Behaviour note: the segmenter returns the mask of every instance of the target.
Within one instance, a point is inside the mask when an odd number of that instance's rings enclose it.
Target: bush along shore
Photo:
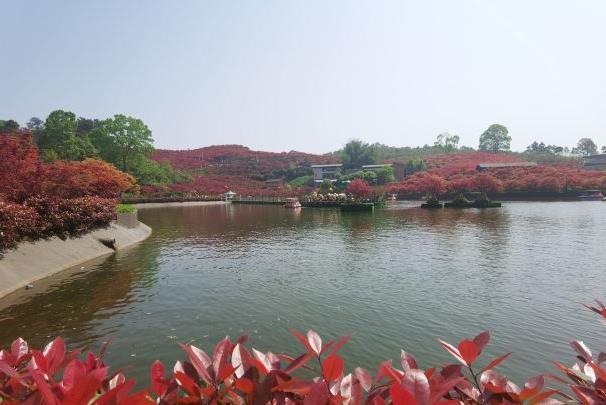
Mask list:
[[[483,332],[471,339],[462,339],[457,346],[440,340],[440,344],[456,362],[423,369],[411,354],[402,351],[398,367],[390,361],[381,362],[375,374],[363,368],[347,369],[339,351],[350,340],[349,335],[334,341],[325,342],[311,329],[305,334],[291,330],[303,349],[301,354],[294,356],[266,353],[246,347],[247,335],[232,342],[228,337],[217,344],[210,355],[190,344],[180,344],[188,359],[177,361],[170,372],[160,360],[150,366],[150,387],[137,392],[132,392],[136,382],[128,378],[120,371],[112,372],[103,360],[107,344],[96,354],[79,350],[68,351],[62,338],[55,339],[42,350],[33,349],[22,339],[15,340],[9,348],[0,351],[0,399],[3,404],[199,404],[407,404],[415,405],[444,404],[558,404],[567,403],[606,404],[606,368],[600,364],[604,361],[604,352],[596,358],[582,341],[574,341],[570,344],[576,353],[576,362],[571,368],[555,361],[559,376],[549,373],[533,377],[520,387],[495,370],[512,353],[506,353],[493,359],[481,359],[481,355],[490,340],[490,332]],[[598,301],[596,306],[586,306],[606,320],[606,306]]]
[[[46,163],[40,159],[38,149],[33,141],[31,133],[22,133],[14,135],[0,135],[0,187],[0,252],[13,247],[21,240],[34,240],[56,236],[62,239],[79,235],[90,230],[106,226],[116,218],[117,197],[123,192],[135,188],[135,182],[133,177],[118,170],[110,164],[99,160],[89,159],[81,161],[57,161]]]

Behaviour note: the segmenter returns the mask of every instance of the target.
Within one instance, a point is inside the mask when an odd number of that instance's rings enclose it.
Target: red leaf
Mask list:
[[[312,358],[313,358],[313,355],[309,353],[304,353],[304,354],[293,360],[291,362],[286,368],[284,371],[285,373],[289,374],[293,372],[299,368],[305,366],[306,363]]]
[[[440,340],[439,339],[440,344],[449,352],[460,362],[465,365],[467,365],[465,361],[461,356],[459,350],[450,344],[444,341]]]
[[[507,353],[491,361],[487,366],[482,369],[482,372],[485,371],[489,370],[495,367],[504,361],[511,353]]]
[[[418,366],[414,357],[408,353],[403,350],[401,350],[401,364],[404,371],[406,372],[412,369],[418,369]]]
[[[460,354],[463,359],[468,366],[471,366],[478,356],[479,356],[480,352],[474,342],[466,339],[460,342],[458,348]]]
[[[226,366],[222,367],[221,366],[220,373],[217,378],[217,382],[221,383],[229,377],[235,372],[236,368],[231,365],[232,364],[227,364]]]
[[[218,378],[219,376],[224,374],[224,370],[222,370],[228,366],[228,357],[231,353],[232,347],[231,343],[227,337],[216,345],[212,355],[212,359],[214,375],[215,378]]]
[[[371,375],[366,369],[358,367],[353,371],[360,382],[360,383],[363,389],[367,392],[371,389],[373,380]]]
[[[177,382],[183,389],[185,391],[190,395],[199,395],[199,388],[193,379],[183,372],[181,371],[174,371],[174,375]]]
[[[483,350],[490,340],[490,332],[488,331],[484,331],[476,336],[473,340],[473,341],[477,348],[480,353]]]
[[[41,372],[37,370],[33,370],[31,375],[35,382],[37,387],[41,394],[44,401],[45,405],[59,405],[59,401],[53,393],[50,387],[44,378]]]
[[[117,400],[125,395],[135,386],[136,382],[133,378],[111,389],[104,394],[95,401],[95,405],[106,405],[119,403],[122,404],[123,402]]]
[[[320,336],[315,331],[311,330],[310,329],[307,333],[307,340],[312,351],[317,355],[321,354],[322,346],[322,341]]]
[[[400,383],[402,379],[403,374],[399,371],[393,368],[390,360],[382,362],[379,366],[379,372],[377,375],[377,379],[381,379],[381,375],[387,377],[391,380]]]
[[[410,393],[396,382],[391,384],[390,391],[391,396],[393,405],[417,405],[416,401],[412,394]]]
[[[272,370],[272,366],[270,361],[265,353],[260,352],[253,348],[253,358],[250,359],[255,363],[257,369],[264,374],[268,373]]]
[[[293,379],[284,382],[273,388],[271,392],[286,392],[304,396],[308,394],[310,390],[313,383],[309,381],[301,380],[297,379]]]
[[[73,405],[88,404],[95,395],[98,389],[99,389],[104,378],[104,369],[97,369],[87,375],[82,379],[78,383],[74,388],[67,392],[63,401],[62,400],[62,405]]]
[[[328,382],[333,381],[337,379],[342,375],[344,367],[344,362],[342,358],[335,354],[333,354],[328,357],[322,362],[322,372],[324,377]]]
[[[329,397],[329,393],[325,383],[320,381],[313,384],[308,394],[305,398],[303,404],[306,405],[313,405],[326,404]]]
[[[47,371],[51,376],[56,372],[62,363],[64,359],[66,351],[65,341],[61,337],[57,337],[44,348],[43,354],[46,360],[47,366]]]
[[[429,401],[430,393],[430,389],[429,382],[423,371],[417,369],[413,369],[406,373],[405,374],[401,384],[408,392],[413,394],[413,396],[417,404],[422,405],[428,405]]]
[[[336,354],[350,339],[352,335],[347,335],[343,337],[342,337],[332,349],[331,348],[330,355]]]
[[[152,390],[157,396],[162,397],[166,392],[168,385],[164,377],[165,375],[165,368],[161,361],[156,360],[152,365],[150,369],[150,378],[152,385]]]
[[[187,353],[190,360],[192,364],[200,376],[205,382],[209,384],[213,382],[213,379],[210,374],[208,370],[212,363],[210,357],[204,352],[193,345],[181,344],[182,349]]]
[[[523,390],[519,393],[519,397],[522,401],[534,396],[538,394],[542,389],[544,385],[544,380],[543,376],[537,376],[532,378],[526,382]]]
[[[11,347],[11,353],[14,359],[15,365],[19,364],[22,359],[29,353],[29,350],[27,342],[21,338],[19,338],[12,342]]]
[[[78,382],[80,380],[85,377],[87,372],[85,364],[81,361],[77,359],[73,359],[67,366],[64,372],[62,383],[62,386],[67,390],[71,390]]]
[[[254,389],[254,385],[252,381],[250,379],[246,378],[240,378],[235,381],[235,387],[239,390],[247,394],[251,394],[252,393]]]
[[[592,357],[592,354],[589,348],[581,341],[571,341],[570,345],[587,363],[591,361]]]
[[[313,352],[313,351],[307,339],[303,334],[298,331],[294,329],[290,329],[290,331],[300,342],[306,349],[309,352]]]

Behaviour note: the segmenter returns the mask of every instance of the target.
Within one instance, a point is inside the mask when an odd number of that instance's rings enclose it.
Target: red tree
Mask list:
[[[2,134],[0,137],[0,197],[9,201],[20,202],[29,196],[39,192],[39,182],[41,174],[42,165],[39,159],[38,150],[33,141],[32,134],[26,131],[21,131],[10,135]]]
[[[361,179],[355,179],[349,183],[346,189],[346,193],[351,194],[356,198],[359,199],[369,198],[373,194],[373,190],[368,184],[368,183]]]
[[[92,159],[88,159],[83,161],[59,161],[47,166],[42,186],[44,194],[65,198],[71,198],[87,196],[96,196],[108,198],[116,198],[122,193],[134,187],[135,181],[133,177],[120,171],[110,164],[103,161]]]
[[[487,173],[479,173],[472,178],[473,185],[476,190],[483,193],[492,192],[500,192],[503,188],[503,183],[491,174]]]

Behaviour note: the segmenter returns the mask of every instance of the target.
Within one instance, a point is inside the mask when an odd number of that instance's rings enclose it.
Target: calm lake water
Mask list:
[[[424,367],[451,360],[437,342],[438,337],[454,343],[490,328],[494,336],[487,355],[515,352],[500,369],[519,383],[537,373],[554,371],[549,360],[575,361],[567,342],[580,337],[596,351],[604,348],[606,327],[580,303],[606,297],[606,202],[510,203],[501,209],[428,211],[410,207],[410,203],[398,203],[372,213],[344,213],[331,209],[307,209],[297,212],[280,207],[224,205],[141,209],[139,218],[154,229],[151,237],[138,246],[84,266],[0,301],[0,318],[12,317],[0,323],[0,344],[4,347],[18,335],[38,346],[60,334],[73,346],[86,345],[96,349],[102,341],[114,338],[107,360],[114,367],[130,365],[129,374],[146,383],[150,362],[159,358],[170,365],[185,357],[176,343],[189,341],[208,351],[221,337],[250,333],[255,348],[291,353],[299,348],[287,329],[316,329],[326,340],[353,332],[352,342],[343,350],[349,369],[359,365],[372,368],[387,358],[398,359],[401,347],[414,354]]]

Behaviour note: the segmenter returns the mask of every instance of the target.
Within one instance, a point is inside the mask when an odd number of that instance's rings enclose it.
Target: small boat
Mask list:
[[[301,208],[301,204],[298,199],[299,198],[286,198],[284,205],[285,208],[291,208],[295,209],[297,208]]]
[[[586,201],[597,201],[604,200],[604,196],[602,192],[599,190],[585,190],[577,197],[580,199]]]

